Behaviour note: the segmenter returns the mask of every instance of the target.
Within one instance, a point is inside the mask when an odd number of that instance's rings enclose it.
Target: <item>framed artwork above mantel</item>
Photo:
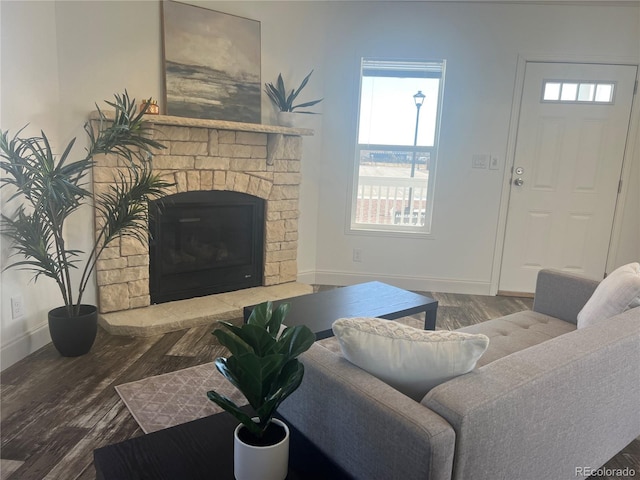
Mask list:
[[[261,123],[261,35],[260,22],[204,8],[165,0],[162,4],[163,30],[163,49],[165,80],[165,102],[167,114],[176,116],[253,123]]]

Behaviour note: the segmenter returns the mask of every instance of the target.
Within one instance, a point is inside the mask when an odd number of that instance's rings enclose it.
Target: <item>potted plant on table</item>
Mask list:
[[[281,74],[279,74],[276,84],[269,83],[265,83],[265,91],[273,103],[278,109],[278,123],[282,126],[295,126],[295,113],[308,114],[315,114],[315,112],[305,111],[295,111],[298,109],[310,107],[317,104],[324,99],[321,99],[294,105],[294,102],[304,87],[306,86],[313,71],[313,69],[303,80],[301,84],[297,89],[289,91],[285,88],[284,82]]]
[[[311,347],[316,337],[307,326],[286,327],[280,332],[282,323],[290,308],[290,304],[281,304],[274,312],[272,302],[265,302],[255,307],[246,323],[240,326],[225,322],[219,322],[226,328],[214,330],[213,335],[232,353],[229,358],[220,357],[215,360],[216,369],[226,378],[245,396],[255,415],[250,415],[228,398],[214,391],[207,392],[208,398],[233,415],[240,423],[234,433],[234,471],[236,480],[283,480],[287,474],[289,443],[288,426],[274,416],[279,405],[300,386],[304,373],[304,365],[296,358]]]
[[[116,110],[111,120],[98,107],[98,118],[93,125],[90,120],[84,126],[89,145],[83,158],[74,162],[68,160],[76,139],[70,141],[60,156],[55,154],[45,133],[35,137],[19,138],[21,131],[11,138],[8,131],[0,131],[0,168],[4,174],[0,180],[0,187],[8,187],[14,191],[9,199],[18,198],[22,200],[14,215],[1,215],[2,233],[13,242],[14,255],[22,258],[7,266],[32,271],[35,282],[42,276],[54,279],[60,291],[64,304],[48,313],[49,328],[54,346],[64,356],[78,356],[87,353],[93,344],[97,331],[97,307],[82,303],[83,295],[90,280],[97,260],[103,250],[121,236],[131,236],[147,241],[147,199],[161,195],[169,184],[151,172],[151,149],[164,149],[163,145],[149,137],[149,128],[142,118],[146,108],[137,113],[135,99],[130,99],[126,90],[123,95],[115,95],[115,102],[105,102]],[[70,247],[66,240],[66,222],[86,202],[92,202],[99,213],[96,237],[89,254]],[[94,195],[85,188],[85,181],[93,166],[95,156],[104,154],[117,157],[126,164],[126,168],[114,168],[113,182],[107,191]],[[72,270],[81,271],[79,280],[72,279]]]

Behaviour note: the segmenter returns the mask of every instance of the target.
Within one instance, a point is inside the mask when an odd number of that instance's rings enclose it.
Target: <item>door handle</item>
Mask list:
[[[524,183],[523,179],[519,177],[515,179],[513,183],[517,186],[522,186]]]

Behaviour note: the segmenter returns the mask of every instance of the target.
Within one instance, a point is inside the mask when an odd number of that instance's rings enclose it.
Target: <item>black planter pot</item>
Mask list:
[[[83,355],[89,352],[95,340],[97,333],[97,307],[93,305],[80,305],[80,312],[79,316],[69,318],[66,307],[59,307],[49,311],[48,316],[49,329],[53,344],[61,355],[67,357],[74,357]]]

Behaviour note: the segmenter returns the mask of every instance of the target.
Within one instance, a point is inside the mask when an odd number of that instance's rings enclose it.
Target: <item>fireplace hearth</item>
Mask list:
[[[152,304],[238,290],[262,285],[264,222],[264,200],[244,193],[224,191],[195,191],[171,195],[150,203],[149,212],[151,237],[149,243],[150,267],[150,295]]]

